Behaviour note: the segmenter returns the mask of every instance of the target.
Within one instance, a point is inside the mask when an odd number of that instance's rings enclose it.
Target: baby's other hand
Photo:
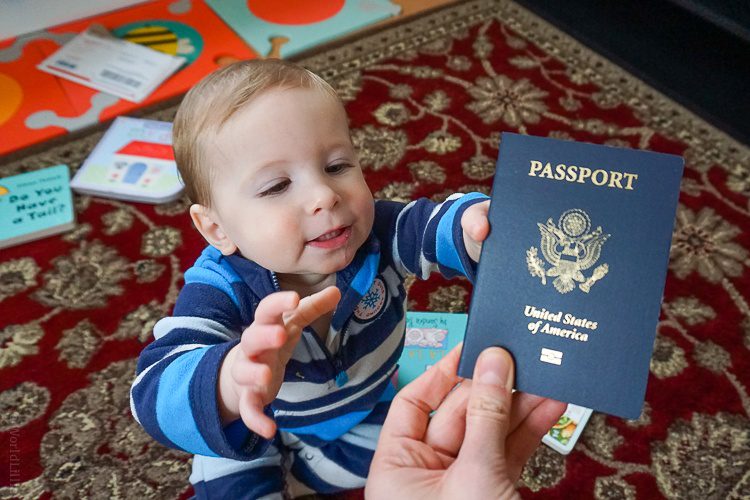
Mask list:
[[[276,423],[263,412],[264,407],[274,400],[283,381],[285,368],[300,337],[303,328],[321,316],[333,310],[340,299],[340,291],[335,287],[329,287],[301,300],[296,292],[279,292],[268,296],[261,301],[256,309],[254,321],[243,333],[239,344],[228,353],[220,371],[220,404],[222,419],[225,423],[239,416],[249,429],[270,440],[276,432]]]
[[[462,216],[461,223],[466,251],[474,262],[478,262],[481,251],[483,241],[487,238],[490,228],[488,218],[488,212],[490,204],[489,200],[475,204],[465,210]]]

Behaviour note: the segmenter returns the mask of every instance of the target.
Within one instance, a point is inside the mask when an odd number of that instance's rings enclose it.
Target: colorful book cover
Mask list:
[[[171,144],[172,123],[125,117],[117,117],[113,123],[71,181],[71,187],[77,192],[92,195],[148,203],[163,203],[171,201],[179,197],[184,189],[178,174]]]
[[[566,410],[555,425],[543,436],[542,441],[548,446],[562,454],[567,455],[573,449],[592,413],[591,409],[578,406],[573,404],[569,404]]]
[[[73,228],[75,224],[75,218],[71,191],[69,184],[69,170],[65,164],[0,179],[0,248],[5,248],[10,246],[60,233]]]
[[[502,134],[489,214],[491,231],[483,246],[470,308],[466,337],[458,374],[470,378],[478,354],[489,345],[501,345],[511,353],[516,363],[516,389],[626,418],[637,419],[641,412],[668,263],[670,246],[684,160],[675,155],[505,133]]]
[[[467,315],[458,313],[414,312],[408,311],[406,315],[406,328],[404,349],[399,360],[399,368],[397,374],[397,388],[399,389],[416,378],[437,362],[463,340],[467,321]]]

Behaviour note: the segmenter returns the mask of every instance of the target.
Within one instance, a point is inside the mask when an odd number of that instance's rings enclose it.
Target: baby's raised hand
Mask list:
[[[284,377],[284,370],[301,335],[302,329],[321,316],[333,310],[340,299],[340,290],[332,286],[300,300],[297,292],[279,292],[268,296],[260,302],[255,312],[254,322],[243,332],[240,343],[227,354],[219,375],[220,406],[223,422],[227,422],[240,417],[249,429],[270,440],[276,432],[275,422],[263,413],[263,408],[275,399]]]
[[[466,251],[474,262],[478,262],[481,251],[483,241],[487,238],[490,228],[488,218],[488,213],[490,201],[488,200],[483,202],[475,204],[466,209],[462,216],[461,223]]]

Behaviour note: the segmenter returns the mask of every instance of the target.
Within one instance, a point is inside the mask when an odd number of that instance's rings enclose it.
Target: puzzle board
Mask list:
[[[280,57],[288,57],[399,13],[401,7],[387,0],[319,0],[312,2],[301,0],[206,0],[208,5],[244,40],[260,54],[265,56],[272,52],[272,39],[289,39],[280,46]]]
[[[256,54],[203,2],[179,0],[160,0],[0,42],[0,110],[0,155],[67,132],[81,129],[185,92],[204,76],[228,61],[255,58]],[[156,90],[143,103],[135,104],[83,86],[45,74],[35,67],[38,63],[92,23],[100,24],[116,35],[171,54],[186,57],[189,62]]]

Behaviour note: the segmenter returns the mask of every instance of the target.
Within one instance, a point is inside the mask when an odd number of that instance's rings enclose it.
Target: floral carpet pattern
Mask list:
[[[424,196],[441,200],[453,191],[490,190],[501,130],[672,153],[685,156],[686,166],[644,411],[638,420],[628,421],[595,413],[574,451],[567,458],[541,445],[522,475],[521,495],[525,498],[750,498],[750,151],[604,59],[508,0],[479,0],[450,6],[300,60],[332,83],[344,98],[367,179],[376,197],[403,200]],[[190,224],[185,199],[158,207],[76,195],[77,227],[66,234],[2,250],[0,254],[0,437],[0,498],[176,498],[189,496],[189,456],[161,447],[143,433],[129,414],[128,391],[138,353],[150,339],[152,325],[172,308],[185,270],[204,247],[200,237]],[[10,162],[0,160],[0,177],[65,162],[74,172],[102,135],[101,130]],[[471,289],[466,280],[411,282],[410,305],[413,310],[466,311]],[[146,115],[154,119],[172,120],[174,105]]]

